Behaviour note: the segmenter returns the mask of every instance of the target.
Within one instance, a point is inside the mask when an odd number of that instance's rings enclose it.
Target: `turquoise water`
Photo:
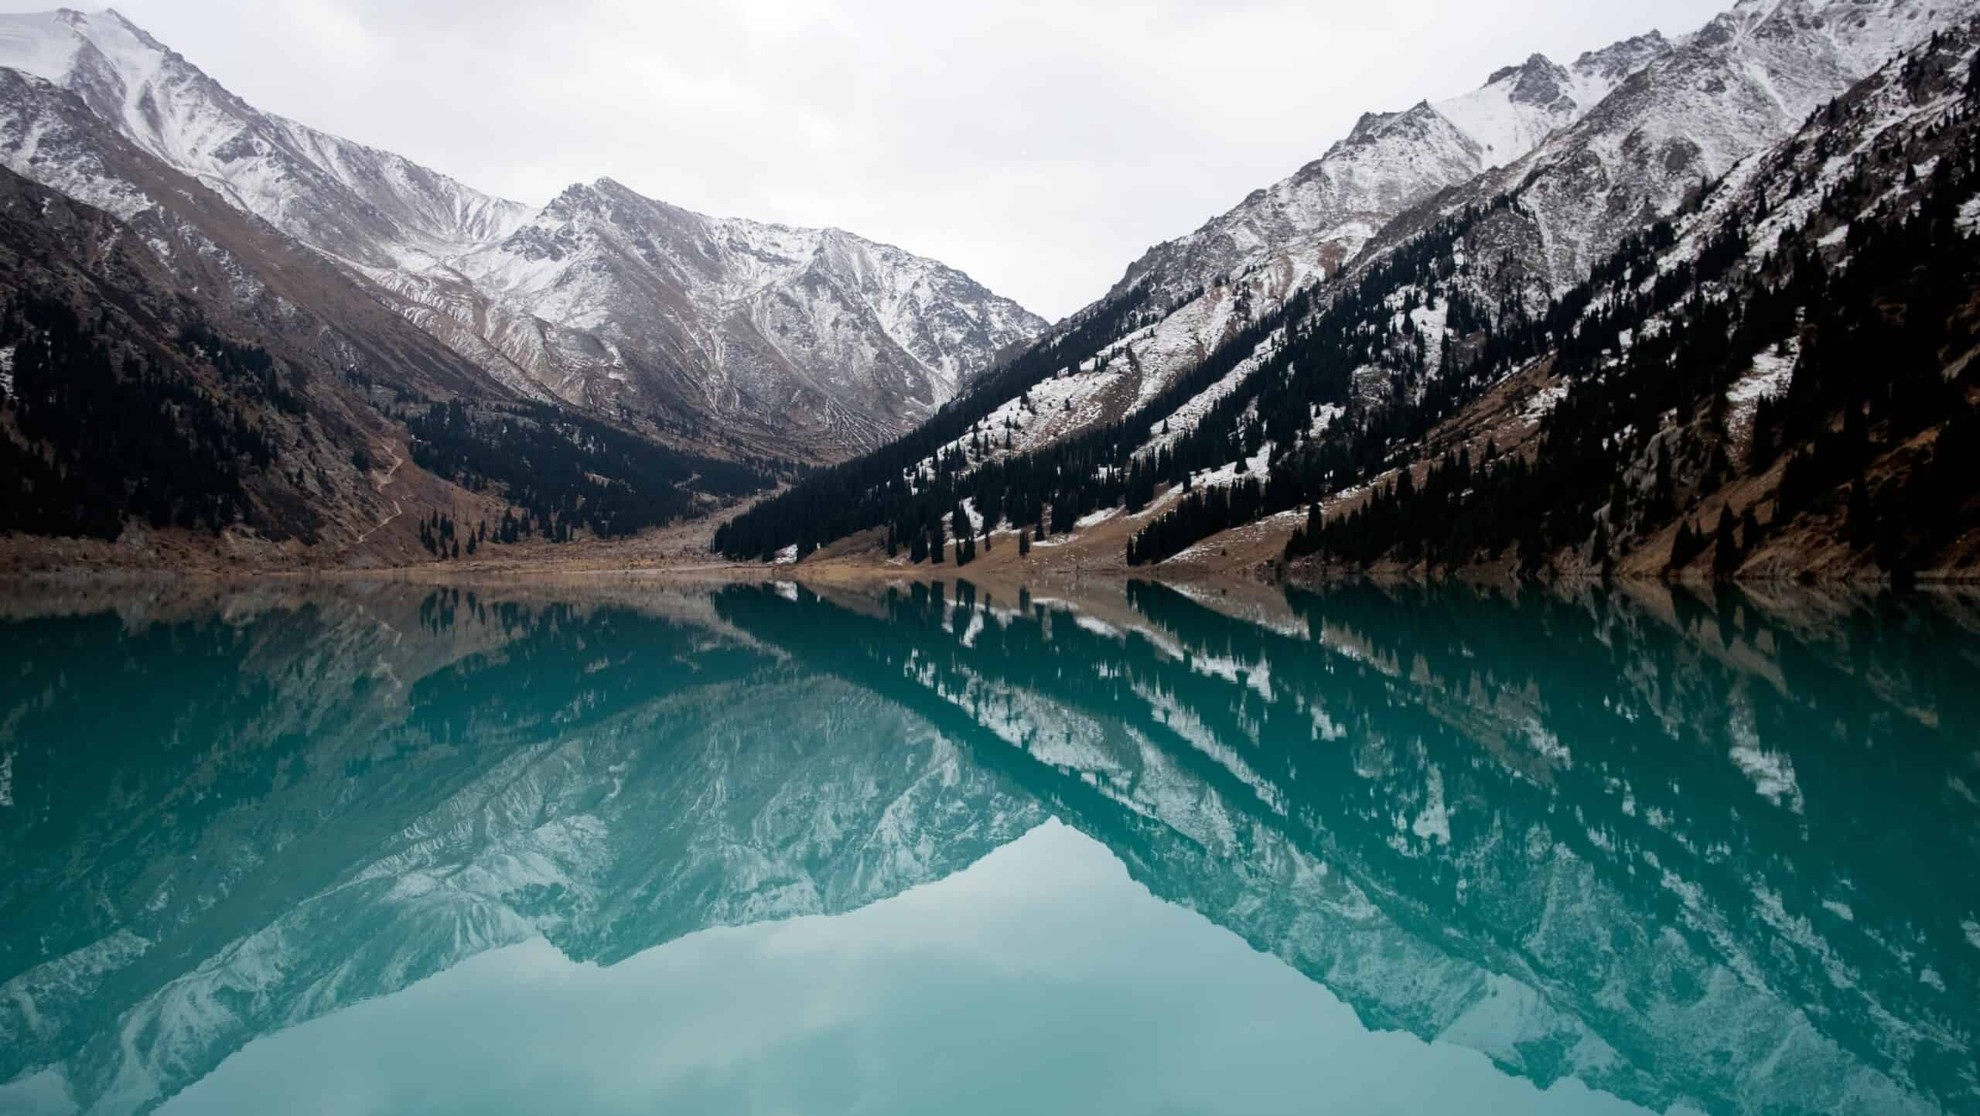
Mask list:
[[[1967,597],[1355,589],[1193,595],[1138,582],[1047,601],[952,584],[883,590],[264,586],[205,596],[131,588],[45,592],[0,607],[0,1113],[1630,1113],[1980,1113],[1980,601]]]

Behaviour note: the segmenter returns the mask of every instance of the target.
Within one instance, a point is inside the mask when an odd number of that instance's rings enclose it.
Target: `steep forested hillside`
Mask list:
[[[1668,230],[1616,257],[1541,331],[1550,373],[1563,390],[1532,453],[1485,461],[1460,446],[1384,482],[1364,505],[1333,516],[1317,505],[1289,550],[1360,564],[1386,562],[1451,568],[1510,556],[1521,567],[1708,571],[1718,576],[1870,568],[1898,577],[1971,564],[1980,479],[1972,357],[1980,259],[1972,218],[1980,182],[1980,72],[1973,69],[1970,34],[1948,33],[1818,113],[1793,141],[1720,183],[1677,238]]]
[[[146,216],[143,230],[0,169],[0,531],[17,551],[37,537],[128,541],[132,560],[166,560],[144,538],[163,531],[216,555],[294,557],[298,545],[325,559],[418,560],[444,554],[427,522],[513,521],[494,541],[623,534],[699,511],[711,495],[737,497],[768,484],[762,467],[704,460],[668,450],[629,432],[495,394],[475,398],[473,370],[303,256],[287,256],[266,229],[200,220],[216,202],[188,183],[177,193],[180,213]],[[471,413],[505,416],[495,424],[447,421]]]
[[[1968,324],[1975,283],[1973,28],[1950,23],[1814,112],[1796,129],[1657,209],[1669,168],[1616,181],[1640,222],[1565,289],[1549,232],[1563,220],[1554,188],[1570,142],[1610,149],[1590,130],[1665,127],[1683,76],[1782,55],[1785,47],[1721,42],[1705,32],[1618,89],[1615,98],[1530,159],[1458,190],[1402,215],[1340,277],[1252,311],[1165,389],[1116,417],[1094,416],[1039,446],[1024,442],[1039,413],[1085,405],[1062,385],[1137,350],[1037,351],[1011,367],[1027,374],[1009,400],[971,396],[911,441],[823,476],[735,521],[716,541],[733,556],[790,555],[872,528],[891,556],[968,559],[1000,532],[1049,537],[1114,519],[1130,525],[1123,557],[1130,566],[1164,562],[1229,529],[1269,519],[1293,535],[1286,556],[1350,566],[1766,575],[1925,572],[1971,565]],[[1818,31],[1826,72],[1804,71],[1800,96],[1872,49],[1838,29]],[[1716,24],[1773,34],[1775,15],[1741,9]],[[1764,135],[1765,112],[1741,121]]]
[[[1,532],[116,539],[127,524],[213,533],[237,525],[272,540],[319,541],[339,510],[356,517],[385,513],[358,478],[350,453],[373,434],[336,409],[312,402],[326,391],[322,369],[276,358],[261,346],[220,335],[192,299],[182,297],[148,248],[113,218],[0,171],[0,420]],[[355,493],[349,507],[332,510],[311,498],[335,485]]]

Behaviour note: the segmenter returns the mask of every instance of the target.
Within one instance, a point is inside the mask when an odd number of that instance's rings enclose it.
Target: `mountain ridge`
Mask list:
[[[1571,350],[1586,283],[1630,266],[1630,245],[1666,235],[1666,225],[1709,197],[1729,170],[1823,123],[1807,117],[1913,52],[1934,50],[1980,6],[1931,0],[1884,0],[1848,5],[1788,0],[1775,4],[1742,3],[1693,34],[1622,53],[1644,61],[1601,100],[1515,161],[1423,196],[1368,239],[1336,277],[1303,288],[1272,273],[1239,274],[1144,313],[1121,291],[1082,320],[1120,319],[1118,328],[1098,330],[1071,364],[1043,350],[995,397],[967,400],[940,435],[903,441],[897,451],[814,478],[811,489],[834,488],[824,501],[805,491],[735,519],[715,541],[723,553],[746,558],[832,546],[834,553],[931,553],[939,541],[991,528],[1068,540],[1091,562],[1116,562],[1102,548],[1124,546],[1129,563],[1165,562],[1232,528],[1251,527],[1262,543],[1238,548],[1260,560],[1264,537],[1287,539],[1302,505],[1351,508],[1373,482],[1394,483],[1398,463],[1456,412],[1516,392],[1520,425],[1500,431],[1500,450],[1537,428],[1570,384],[1552,381],[1527,338],[1543,331]],[[1456,134],[1429,105],[1398,114],[1368,115],[1336,153],[1378,141],[1385,129],[1414,128],[1419,151],[1447,148]],[[1508,87],[1553,68],[1536,58],[1494,77]],[[1468,449],[1475,459],[1490,440],[1480,434]]]
[[[662,413],[661,427],[725,425],[762,453],[830,460],[897,434],[949,399],[996,354],[1042,329],[1044,322],[945,265],[854,237],[860,259],[820,285],[795,272],[750,308],[715,303],[701,287],[724,276],[645,267],[624,242],[655,238],[670,225],[642,211],[665,205],[603,180],[573,188],[615,195],[620,208],[572,215],[595,248],[544,289],[502,252],[505,244],[555,211],[489,195],[396,155],[257,110],[114,10],[95,15],[64,9],[51,13],[0,17],[0,63],[74,90],[99,115],[153,156],[205,182],[234,204],[376,284],[382,299],[513,391],[609,418],[623,405]],[[780,226],[694,214],[689,224],[716,227],[741,249],[724,260],[776,249]],[[666,246],[678,260],[698,256],[695,229],[683,227],[683,242]],[[14,169],[35,178],[38,168],[18,162]]]

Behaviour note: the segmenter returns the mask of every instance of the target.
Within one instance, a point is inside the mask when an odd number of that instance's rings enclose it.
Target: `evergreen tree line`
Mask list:
[[[229,392],[248,382],[285,409],[294,398],[266,351],[222,340],[203,325],[188,327],[177,350],[136,342],[108,314],[85,318],[61,300],[17,292],[0,303],[0,348],[11,352],[11,369],[0,381],[0,470],[6,494],[0,501],[0,530],[37,535],[115,539],[128,521],[215,532],[253,517],[242,476],[269,468],[276,452],[270,434],[226,395],[201,383],[190,364],[200,357],[212,363]]]
[[[539,403],[475,403],[458,400],[415,407],[403,416],[412,438],[413,458],[420,466],[473,492],[496,490],[516,509],[496,531],[497,541],[512,542],[534,534],[554,542],[569,542],[581,528],[598,537],[621,537],[681,519],[695,510],[696,492],[735,498],[763,490],[771,481],[748,466],[684,454],[610,426]]]
[[[1457,261],[1488,224],[1527,219],[1516,199],[1503,197],[1445,219],[1406,242],[1328,300],[1318,312],[1290,331],[1290,339],[1238,392],[1224,398],[1166,454],[1158,456],[1157,478],[1187,487],[1197,471],[1248,459],[1269,441],[1274,451],[1256,503],[1240,501],[1253,518],[1294,509],[1319,494],[1351,485],[1383,469],[1395,455],[1544,349],[1551,329],[1589,299],[1580,287],[1535,318],[1518,292],[1505,292],[1487,306],[1470,267]],[[1231,525],[1206,504],[1188,499],[1148,526],[1130,548],[1130,564],[1156,563]],[[1418,308],[1442,312],[1444,325],[1434,372],[1429,363],[1429,345],[1412,316]],[[1373,368],[1386,369],[1388,382],[1372,394],[1356,380]],[[1316,437],[1315,422],[1324,406],[1339,416]],[[1650,235],[1670,236],[1667,226]]]
[[[265,349],[232,341],[219,335],[201,321],[183,326],[178,337],[179,350],[214,369],[229,397],[239,402],[264,403],[288,415],[301,417],[307,410],[308,373],[278,362]]]
[[[459,530],[457,523],[451,515],[436,510],[418,524],[418,536],[422,545],[431,554],[440,560],[461,559],[464,555],[471,558],[489,539],[490,533],[487,521],[482,519],[472,531]],[[520,540],[521,534],[511,529],[510,537],[498,541],[514,542]],[[512,516],[505,512],[505,520],[512,521]],[[505,521],[504,528],[509,527],[509,522]]]

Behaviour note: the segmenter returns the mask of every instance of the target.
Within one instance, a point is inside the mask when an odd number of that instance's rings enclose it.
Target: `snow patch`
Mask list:
[[[1765,750],[1752,743],[1740,743],[1731,748],[1730,757],[1738,768],[1753,782],[1758,793],[1776,806],[1785,805],[1798,814],[1801,810],[1801,795],[1791,762],[1785,754]]]
[[[1973,235],[1980,232],[1980,195],[1963,203],[1959,209],[1956,223],[1961,232],[1967,235]]]
[[[1725,398],[1738,413],[1750,412],[1760,400],[1785,396],[1799,357],[1799,338],[1791,338],[1779,346],[1767,349],[1754,357],[1750,371],[1727,390]]]
[[[1412,831],[1417,837],[1448,846],[1451,839],[1449,811],[1446,805],[1443,779],[1439,769],[1433,765],[1427,768],[1427,785],[1425,806],[1412,825]]]
[[[1522,420],[1530,425],[1537,425],[1543,420],[1566,399],[1570,388],[1564,383],[1547,385],[1536,392],[1528,401],[1521,414]]]

